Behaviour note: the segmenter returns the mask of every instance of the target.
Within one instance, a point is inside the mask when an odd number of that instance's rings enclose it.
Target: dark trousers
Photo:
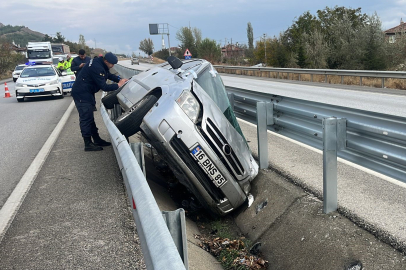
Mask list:
[[[77,109],[79,114],[80,126],[81,132],[83,137],[90,137],[95,135],[98,134],[98,129],[94,120],[94,106],[93,104],[81,102],[77,100],[74,100]]]

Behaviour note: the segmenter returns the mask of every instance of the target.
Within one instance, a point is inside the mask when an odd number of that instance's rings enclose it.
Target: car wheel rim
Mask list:
[[[128,117],[134,110],[135,112],[135,109],[142,105],[147,99],[147,97],[144,98],[137,103],[135,104],[126,112],[117,119],[119,121],[121,121]]]

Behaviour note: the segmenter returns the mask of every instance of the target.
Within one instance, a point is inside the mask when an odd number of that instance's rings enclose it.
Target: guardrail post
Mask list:
[[[327,214],[328,213],[337,210],[337,118],[326,118],[322,120],[323,132],[323,212]]]
[[[260,169],[268,168],[269,164],[268,159],[268,154],[267,125],[274,125],[273,118],[273,103],[267,102],[258,102],[256,107],[257,111],[256,115],[257,117],[257,136],[258,142],[259,164]]]
[[[360,75],[360,86],[362,86],[362,77]]]
[[[328,80],[327,75],[326,73],[325,78],[325,83],[329,82],[328,81],[327,78]]]
[[[234,93],[227,93],[230,104],[233,111],[234,111],[234,104],[235,102]]]
[[[385,78],[382,78],[382,88],[385,88]]]
[[[186,269],[187,270],[189,269],[188,261],[187,242],[186,227],[185,210],[181,208],[173,211],[162,211],[162,214],[167,226],[170,233],[178,250],[179,254],[183,261]]]

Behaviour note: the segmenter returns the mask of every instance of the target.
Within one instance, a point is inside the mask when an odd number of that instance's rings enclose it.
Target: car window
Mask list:
[[[20,77],[25,78],[31,77],[50,76],[54,76],[55,74],[55,72],[52,67],[47,67],[43,68],[30,68],[24,69],[20,76]]]
[[[204,70],[204,71],[200,73],[196,81],[205,91],[217,105],[223,113],[229,106],[229,102],[223,82],[221,78],[213,68],[213,70],[209,67]]]
[[[26,66],[16,66],[15,70],[23,70],[25,67]]]
[[[196,81],[211,98],[217,105],[223,113],[224,115],[230,123],[244,139],[246,141],[241,129],[235,116],[230,104],[225,87],[222,80],[220,76],[214,68],[213,69],[211,65],[201,72],[196,80]]]
[[[38,75],[41,76],[54,76],[56,75],[55,70],[51,67],[47,67],[45,68],[39,68],[38,71]]]

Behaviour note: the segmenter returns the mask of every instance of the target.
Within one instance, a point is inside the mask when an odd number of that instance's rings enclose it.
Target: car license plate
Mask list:
[[[40,89],[30,89],[30,93],[33,93],[44,92],[44,89],[42,88]]]
[[[192,154],[198,162],[201,167],[205,170],[207,174],[212,180],[214,184],[218,187],[220,187],[226,183],[227,181],[212,162],[207,156],[200,146],[196,146],[192,151]]]

